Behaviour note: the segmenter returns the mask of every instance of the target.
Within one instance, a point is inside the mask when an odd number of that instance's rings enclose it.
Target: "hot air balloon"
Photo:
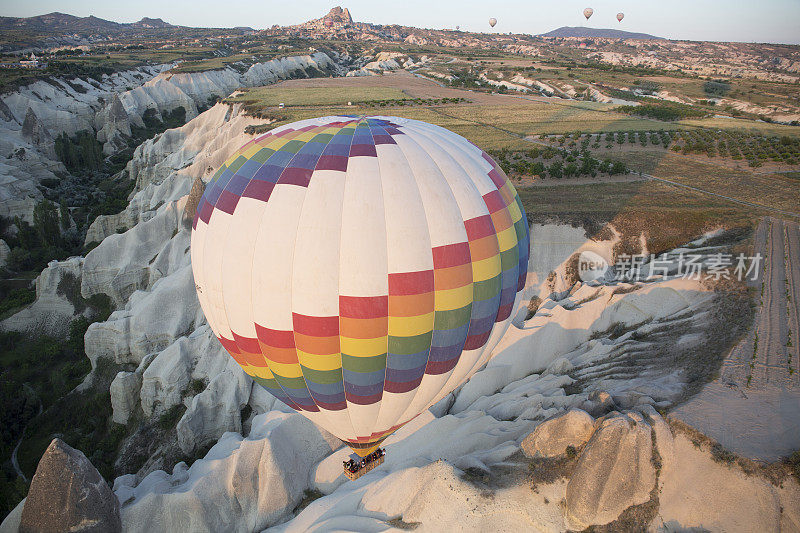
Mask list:
[[[198,297],[209,324],[222,345],[252,378],[276,397],[349,445],[360,457],[383,459],[379,447],[386,437],[458,387],[489,360],[491,350],[507,329],[518,294],[525,285],[530,244],[526,216],[516,191],[500,167],[484,151],[453,132],[421,121],[392,117],[332,116],[286,124],[248,142],[223,164],[207,184],[192,224],[191,259]]]
[[[489,20],[489,24],[492,28],[496,25],[497,21],[496,18],[490,18]]]
[[[621,13],[617,13],[616,17],[619,23],[620,22],[622,21],[624,17],[624,13],[620,12]]]
[[[329,19],[325,19],[324,24],[325,26],[330,28],[331,27],[333,26],[333,20]]]
[[[583,14],[587,20],[591,17],[593,13],[593,9],[589,7],[588,7],[583,10]]]

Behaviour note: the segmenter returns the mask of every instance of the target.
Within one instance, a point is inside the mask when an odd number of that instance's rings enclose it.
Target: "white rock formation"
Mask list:
[[[273,412],[256,417],[250,436],[245,439],[234,433],[226,433],[205,457],[187,468],[185,463],[177,464],[170,475],[160,470],[152,473],[134,488],[135,476],[123,476],[116,480],[114,489],[122,505],[122,516],[125,530],[129,532],[170,531],[229,531],[246,532],[259,531],[286,518],[299,502],[308,484],[308,469],[339,446],[341,442],[322,431],[301,415]]]
[[[36,299],[31,305],[8,318],[0,322],[0,328],[7,331],[42,332],[52,336],[64,338],[68,335],[70,321],[80,315],[89,316],[90,311],[80,297],[80,288],[83,262],[83,257],[73,257],[63,261],[51,261],[36,279]]]
[[[593,418],[583,410],[572,409],[564,413],[551,418],[538,425],[532,434],[525,438],[520,445],[526,455],[533,458],[540,457],[550,458],[563,455],[569,446],[577,449],[590,439],[595,429]]]
[[[98,217],[87,231],[86,243],[99,242],[121,229],[128,229],[152,217],[157,209],[166,202],[174,201],[189,193],[194,179],[208,180],[217,168],[237,149],[252,137],[243,133],[246,126],[265,123],[263,119],[255,119],[241,113],[240,107],[218,104],[180,128],[171,129],[139,146],[125,169],[130,179],[137,183],[127,208],[118,214]]]
[[[126,425],[138,406],[137,398],[139,390],[141,386],[141,376],[134,372],[121,371],[117,373],[110,386],[110,396],[113,414],[112,418],[115,423]]]
[[[575,529],[583,529],[591,525],[603,525],[616,520],[623,511],[629,507],[647,502],[655,486],[656,478],[653,462],[651,427],[638,412],[612,416],[601,421],[597,430],[592,436],[581,455],[576,468],[567,485],[566,492],[566,517]]]
[[[339,72],[340,68],[326,53],[318,52],[310,55],[286,57],[255,64],[242,74],[232,68],[194,73],[170,73],[171,65],[146,66],[102,77],[102,81],[64,78],[36,82],[0,96],[0,215],[8,217],[20,216],[31,223],[33,209],[42,196],[36,185],[43,179],[57,179],[67,171],[55,157],[52,140],[63,132],[71,136],[82,130],[95,132],[108,155],[126,144],[125,137],[131,135],[131,126],[144,126],[142,117],[149,108],[155,110],[156,118],[179,107],[185,108],[187,119],[192,119],[214,99],[227,96],[238,87],[268,84],[283,79]],[[115,229],[127,223],[131,228],[139,219],[115,224]],[[96,234],[92,240],[101,241]]]
[[[51,79],[47,81],[38,81],[0,96],[0,155],[4,161],[0,165],[0,215],[9,217],[20,216],[31,223],[33,207],[43,197],[36,186],[43,178],[56,179],[67,171],[56,159],[52,140],[62,133],[72,136],[81,130],[94,131],[95,116],[107,107],[112,107],[115,94],[140,85],[170,65],[147,66],[103,76],[100,81],[75,78]]]

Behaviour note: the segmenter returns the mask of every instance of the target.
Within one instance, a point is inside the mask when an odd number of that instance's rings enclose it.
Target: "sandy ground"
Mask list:
[[[755,251],[764,257],[760,278],[751,284],[756,291],[758,304],[754,328],[732,351],[723,364],[720,378],[706,386],[698,395],[675,411],[677,417],[717,440],[732,451],[754,459],[776,460],[800,448],[800,353],[798,346],[800,301],[800,225],[768,217],[761,220],[755,235]]]

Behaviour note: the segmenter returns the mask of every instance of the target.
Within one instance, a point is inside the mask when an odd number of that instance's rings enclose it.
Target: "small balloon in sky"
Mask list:
[[[621,13],[617,13],[616,17],[619,22],[621,22],[622,21],[624,17],[624,13],[620,12]]]
[[[489,25],[494,28],[497,23],[497,19],[495,18],[490,18],[489,21]]]
[[[587,20],[591,17],[593,13],[593,9],[590,7],[588,7],[583,10],[583,14]]]

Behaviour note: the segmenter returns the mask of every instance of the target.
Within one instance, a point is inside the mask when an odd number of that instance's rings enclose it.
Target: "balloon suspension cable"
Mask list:
[[[347,461],[343,461],[343,469],[344,473],[351,481],[359,478],[368,472],[372,470],[384,462],[385,456],[385,450],[378,448],[365,457],[361,457],[354,453],[352,453]]]

